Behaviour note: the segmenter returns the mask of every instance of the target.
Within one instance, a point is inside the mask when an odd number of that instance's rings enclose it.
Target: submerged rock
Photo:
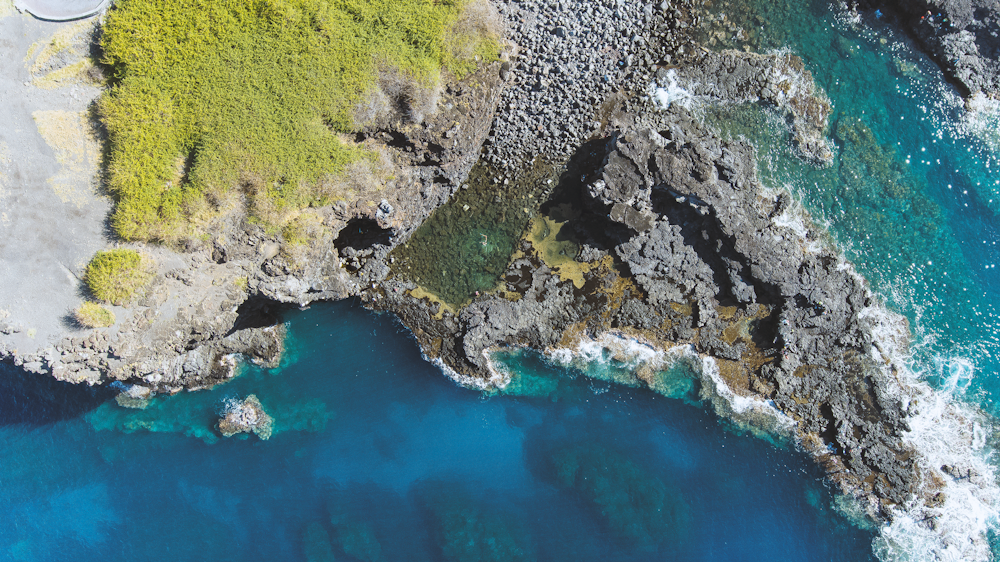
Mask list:
[[[313,522],[308,525],[303,533],[302,541],[306,562],[332,562],[335,560],[329,535],[326,529],[319,522]]]
[[[116,403],[120,406],[127,408],[138,409],[144,409],[149,406],[149,401],[152,396],[152,392],[150,388],[140,385],[129,385],[122,390],[115,398]]]
[[[331,515],[331,521],[340,549],[351,558],[363,562],[384,562],[386,559],[382,552],[381,544],[372,525],[362,521],[353,521],[340,514]]]
[[[761,54],[731,50],[718,53],[706,52],[689,65],[680,70],[661,73],[653,96],[663,105],[669,105],[669,100],[681,96],[694,100],[695,96],[717,101],[734,102],[760,101],[773,106],[787,115],[791,125],[793,144],[801,157],[819,166],[829,165],[833,160],[832,145],[826,136],[827,122],[833,108],[825,94],[815,86],[811,72],[807,70],[800,57],[790,54]]]
[[[271,435],[273,427],[273,420],[264,410],[262,405],[255,395],[251,394],[243,401],[233,398],[228,400],[224,403],[222,416],[218,424],[218,429],[223,436],[230,437],[239,433],[254,433],[263,440],[267,440]]]
[[[435,518],[434,537],[444,559],[453,562],[529,562],[536,559],[530,537],[516,519],[505,513],[481,507],[473,503],[471,499],[460,493],[431,499],[429,507]]]
[[[688,508],[679,490],[672,488],[624,455],[597,445],[583,445],[562,449],[553,455],[551,461],[558,485],[575,490],[589,504],[615,535],[640,550],[654,551],[665,541],[672,546],[684,537],[689,516]]]

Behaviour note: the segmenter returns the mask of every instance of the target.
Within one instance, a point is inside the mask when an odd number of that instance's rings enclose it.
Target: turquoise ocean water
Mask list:
[[[848,515],[852,508],[831,495],[814,463],[785,442],[749,436],[697,401],[696,383],[678,383],[675,399],[601,380],[622,375],[600,358],[569,369],[532,353],[509,353],[500,359],[519,377],[521,395],[487,395],[459,387],[426,361],[404,329],[390,317],[373,315],[350,301],[288,313],[289,353],[279,370],[248,367],[234,382],[213,390],[155,399],[146,410],[126,410],[107,400],[110,391],[63,386],[0,364],[0,521],[0,559],[11,560],[758,560],[874,560],[873,543],[882,559],[923,560],[929,556],[924,544],[895,535],[891,542]],[[905,314],[915,335],[907,361],[947,399],[998,416],[1000,389],[996,304],[1000,286],[996,241],[1000,198],[993,147],[1000,113],[987,104],[969,113],[935,68],[874,18],[862,28],[816,4],[753,3],[770,27],[750,38],[758,50],[784,49],[799,54],[833,102],[832,131],[839,152],[834,167],[820,171],[802,165],[791,156],[783,123],[763,107],[704,108],[705,117],[725,134],[742,135],[760,148],[762,179],[775,189],[788,189],[820,220],[892,309]],[[212,428],[224,400],[255,394],[276,422],[272,438],[218,438]],[[988,419],[982,421],[983,446],[973,454],[986,457],[994,438]]]

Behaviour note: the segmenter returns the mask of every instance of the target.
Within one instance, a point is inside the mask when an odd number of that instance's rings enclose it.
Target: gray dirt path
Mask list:
[[[9,10],[9,0],[0,0],[0,67],[0,357],[39,352],[79,330],[67,318],[81,302],[82,286],[79,280],[84,265],[97,249],[110,245],[104,229],[111,201],[98,193],[96,178],[99,148],[91,139],[86,112],[101,90],[85,79],[87,45],[81,42],[93,20],[64,23],[46,22]]]

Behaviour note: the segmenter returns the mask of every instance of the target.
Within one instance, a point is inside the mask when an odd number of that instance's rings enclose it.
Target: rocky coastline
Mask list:
[[[994,99],[1000,91],[1000,65],[997,60],[1000,53],[1000,21],[995,3],[976,0],[894,0],[887,2],[873,2],[869,0],[862,0],[851,5],[877,17],[892,17],[896,25],[916,41],[938,64],[965,97],[981,93]]]
[[[598,340],[609,334],[633,339],[663,350],[683,345],[716,362],[725,385],[736,395],[772,404],[795,421],[795,437],[813,453],[844,491],[865,496],[874,518],[884,519],[892,508],[923,492],[924,471],[900,436],[906,429],[902,395],[890,372],[871,359],[881,344],[873,337],[875,297],[839,254],[820,240],[821,232],[790,208],[787,195],[766,193],[756,180],[753,153],[747,146],[721,142],[680,110],[615,134],[597,146],[591,182],[567,181],[557,189],[577,190],[587,206],[562,225],[561,233],[579,241],[589,267],[578,286],[547,259],[546,251],[526,239],[504,275],[505,291],[475,299],[454,315],[448,312],[436,319],[436,310],[409,295],[415,286],[401,281],[403,290],[386,292],[377,307],[395,312],[414,333],[428,356],[456,373],[457,379],[484,387],[505,385],[503,374],[490,370],[489,352],[500,347],[523,346],[541,350],[578,347],[582,340]],[[594,224],[602,224],[600,239],[594,239]]]
[[[971,467],[930,465],[908,437],[919,394],[901,378],[897,358],[909,335],[903,319],[885,311],[861,277],[786,193],[767,191],[757,179],[754,149],[744,143],[724,141],[693,117],[683,98],[656,95],[655,88],[727,102],[762,102],[786,114],[798,156],[820,167],[832,158],[825,124],[831,108],[797,57],[727,51],[713,54],[696,43],[691,32],[699,17],[691,2],[630,3],[613,0],[590,1],[582,12],[574,2],[525,2],[510,0],[495,5],[508,24],[509,45],[501,60],[442,88],[435,112],[415,119],[405,107],[359,132],[356,140],[382,152],[398,171],[387,186],[363,177],[355,180],[353,200],[303,212],[303,224],[311,225],[308,244],[297,244],[234,213],[215,225],[211,236],[174,248],[137,246],[157,263],[156,277],[140,300],[114,310],[119,321],[109,329],[80,330],[25,352],[27,328],[21,319],[0,317],[0,355],[30,371],[77,383],[121,383],[130,397],[207,388],[235,376],[233,353],[267,364],[277,361],[282,349],[281,310],[317,301],[356,298],[372,309],[394,313],[413,333],[425,356],[465,385],[496,391],[511,382],[490,360],[496,350],[521,347],[552,353],[589,344],[611,349],[620,342],[634,342],[660,352],[679,349],[702,365],[702,384],[724,400],[718,411],[760,431],[776,431],[774,420],[825,469],[830,479],[874,521],[885,523],[905,512],[935,519],[948,498],[945,483],[962,473],[970,482],[979,477]],[[405,269],[404,244],[420,236],[419,227],[462,191],[486,200],[514,198],[528,228],[514,228],[513,249],[492,287],[447,299]],[[968,92],[996,90],[994,74],[960,58],[953,71]],[[635,382],[658,391],[660,362],[639,365]],[[956,547],[971,558],[984,558],[989,546],[980,541]],[[952,54],[943,38],[923,45],[946,59]],[[237,424],[223,432],[251,431],[250,426]],[[749,410],[731,407],[738,399],[752,404]],[[475,250],[482,233],[468,232]]]

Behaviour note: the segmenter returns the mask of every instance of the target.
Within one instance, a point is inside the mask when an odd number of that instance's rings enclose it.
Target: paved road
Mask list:
[[[75,20],[92,16],[104,9],[112,0],[15,0],[14,4],[19,9],[27,12],[40,19],[52,21],[64,21]]]

